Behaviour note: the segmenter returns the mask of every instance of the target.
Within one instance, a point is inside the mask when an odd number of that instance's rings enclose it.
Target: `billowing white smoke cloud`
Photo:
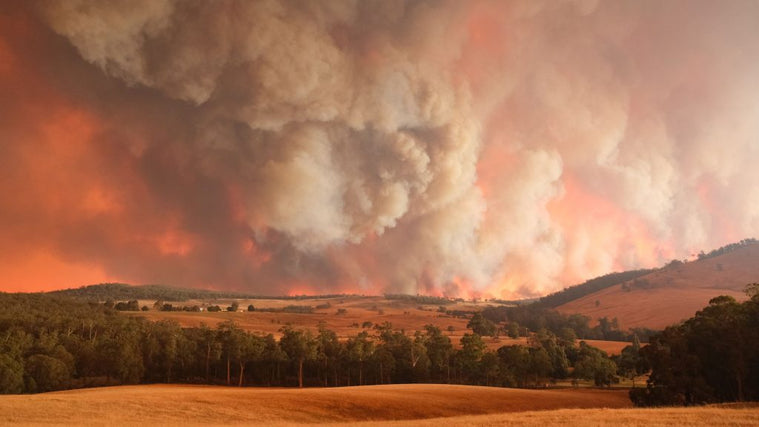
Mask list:
[[[41,3],[43,15],[53,30],[67,38],[85,60],[137,90],[147,88],[174,102],[187,118],[176,149],[197,160],[198,173],[232,186],[240,193],[245,217],[257,247],[271,257],[245,274],[269,280],[308,282],[325,291],[346,283],[373,291],[436,292],[486,291],[500,297],[540,293],[614,269],[653,265],[696,248],[709,248],[759,232],[759,167],[759,102],[756,97],[759,56],[756,2],[582,2],[218,1],[115,1],[71,0]]]

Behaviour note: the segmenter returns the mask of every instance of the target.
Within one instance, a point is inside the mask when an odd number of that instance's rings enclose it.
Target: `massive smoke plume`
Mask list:
[[[48,289],[107,280],[236,289],[259,293],[396,292],[507,297],[536,295],[612,270],[649,266],[756,234],[759,229],[759,83],[759,3],[752,1],[469,1],[109,1],[4,2],[0,7],[0,248],[4,290]]]

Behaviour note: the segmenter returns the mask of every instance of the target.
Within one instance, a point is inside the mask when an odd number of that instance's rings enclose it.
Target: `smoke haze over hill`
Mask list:
[[[759,43],[759,3],[750,1],[529,1],[519,2],[481,1],[108,1],[69,0],[3,3],[0,8],[0,265],[6,291],[48,289],[108,280],[210,287],[262,293],[392,292],[509,297],[538,295],[614,270],[647,267],[759,233]]]

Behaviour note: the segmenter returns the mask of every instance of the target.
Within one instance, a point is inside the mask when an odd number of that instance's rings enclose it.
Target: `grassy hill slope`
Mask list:
[[[632,409],[625,390],[605,390],[577,389],[551,390],[501,389],[486,387],[414,384],[320,389],[268,389],[164,385],[108,387],[31,395],[0,396],[0,424],[175,425],[198,425],[245,424],[272,425],[357,423],[361,425],[435,426],[444,425],[610,425],[636,426],[693,425],[754,425],[759,415],[757,404],[743,404],[686,408]]]
[[[643,269],[612,273],[589,280],[581,284],[572,286],[540,298],[537,304],[550,308],[554,308],[566,303],[609,287],[623,283],[645,275],[655,271],[650,269]]]
[[[743,290],[748,283],[759,282],[759,243],[750,243],[718,255],[705,257],[691,262],[674,262],[663,268],[617,285],[606,288],[561,305],[556,308],[562,313],[578,313],[588,316],[594,320],[602,317],[617,318],[621,328],[644,327],[659,329],[693,316],[695,312],[707,305],[711,298],[721,295],[730,295],[741,301],[746,298]]]
[[[72,425],[98,423],[116,425],[127,423],[151,424],[206,423],[218,424],[235,423],[257,424],[349,422],[366,421],[405,420],[568,408],[623,408],[632,406],[625,390],[603,390],[581,389],[547,390],[508,389],[468,386],[414,384],[334,388],[269,389],[166,385],[130,386],[75,390],[43,394],[0,396],[0,424],[14,423],[37,424],[54,422]]]

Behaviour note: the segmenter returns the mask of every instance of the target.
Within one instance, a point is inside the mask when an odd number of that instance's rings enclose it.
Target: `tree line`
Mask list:
[[[513,338],[530,336],[533,332],[545,329],[558,336],[571,337],[579,339],[616,341],[630,342],[636,338],[646,343],[649,337],[659,331],[652,330],[648,328],[633,328],[629,330],[621,330],[617,319],[605,317],[598,319],[598,324],[592,327],[590,325],[590,318],[580,314],[565,314],[539,304],[530,304],[517,306],[493,306],[485,308],[481,311],[481,316],[494,324],[504,323],[503,332]],[[498,333],[502,330],[495,328],[493,333]],[[487,333],[483,335],[492,335]]]
[[[726,254],[750,245],[753,245],[759,243],[756,238],[747,238],[735,243],[732,243],[711,251],[708,253],[704,253],[702,250],[697,256],[699,260],[711,258]]]
[[[349,295],[339,294],[328,294],[315,296],[299,295],[280,296],[258,295],[236,292],[181,288],[155,284],[135,286],[122,283],[101,283],[74,288],[47,292],[51,295],[75,298],[85,300],[97,301],[114,300],[153,300],[176,301],[180,302],[195,299],[211,300],[218,299],[285,299],[289,300],[322,299],[341,297],[349,297]]]
[[[168,320],[153,322],[140,318],[119,315],[114,308],[42,294],[0,294],[0,306],[5,308],[0,314],[0,393],[28,393],[104,385],[154,383],[195,383],[246,386],[329,386],[423,382],[528,387],[543,386],[552,380],[567,378],[588,379],[599,385],[608,385],[616,380],[617,366],[605,353],[582,343],[578,346],[572,337],[560,337],[545,329],[533,334],[528,346],[512,345],[490,351],[481,335],[473,331],[462,336],[457,348],[437,326],[427,325],[424,330],[411,333],[395,329],[388,323],[379,324],[344,340],[322,325],[315,331],[283,327],[280,338],[246,332],[233,322],[224,322],[215,327],[182,328],[178,323]]]
[[[564,329],[558,334],[545,327],[529,334],[528,345],[505,345],[492,352],[480,334],[491,334],[496,325],[483,314],[472,315],[466,332],[456,347],[448,336],[433,324],[411,334],[383,322],[344,340],[322,325],[314,332],[285,325],[279,338],[247,332],[233,322],[224,322],[215,327],[182,328],[176,321],[152,322],[141,318],[119,315],[115,308],[42,294],[0,294],[0,393],[29,393],[104,385],[158,383],[224,384],[238,386],[336,386],[423,382],[515,387],[542,387],[556,380],[588,380],[599,386],[609,386],[623,377],[633,378],[650,371],[645,387],[631,389],[630,398],[638,406],[685,405],[759,399],[759,283],[747,287],[748,300],[741,303],[728,296],[716,297],[692,318],[651,337],[649,345],[642,347],[638,337],[615,358],[581,341],[578,346],[573,329]]]
[[[583,283],[565,288],[562,290],[540,298],[535,304],[542,307],[553,308],[596,292],[637,278],[654,272],[657,269],[640,269],[621,272],[617,272],[608,274],[588,280]]]

